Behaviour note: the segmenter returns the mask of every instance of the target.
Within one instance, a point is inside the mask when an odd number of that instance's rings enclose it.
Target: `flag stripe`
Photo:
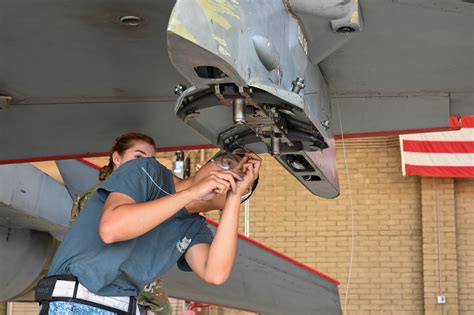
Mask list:
[[[474,141],[474,128],[464,128],[457,131],[449,131],[441,132],[427,133],[415,134],[405,135],[401,136],[403,140],[407,140],[430,141]]]
[[[464,116],[459,118],[455,117],[450,117],[450,127],[459,126],[461,130],[453,131],[413,134],[404,136],[400,136],[400,143],[402,154],[402,167],[404,175],[430,176],[437,177],[451,177],[474,178],[474,116]]]
[[[445,141],[430,141],[408,140],[403,140],[403,150],[406,152],[432,153],[474,153],[474,141],[455,141],[451,142]]]
[[[405,164],[406,175],[428,176],[435,177],[446,177],[469,178],[474,178],[474,166],[466,166],[462,167],[458,166],[453,167],[447,166],[425,166]]]
[[[462,128],[474,128],[474,116],[463,116],[461,119],[461,124]]]
[[[416,165],[439,166],[474,166],[474,154],[461,154],[439,153],[431,154],[412,152],[405,152],[405,164]]]

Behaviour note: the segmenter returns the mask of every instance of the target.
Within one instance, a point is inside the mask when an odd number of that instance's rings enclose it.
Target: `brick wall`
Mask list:
[[[458,260],[457,265],[458,287],[459,307],[460,314],[474,314],[474,179],[456,179],[455,183],[456,229],[457,251]]]
[[[421,233],[420,179],[414,177],[406,178],[401,174],[398,142],[386,137],[375,143],[355,140],[346,140],[346,152],[354,212],[355,233],[356,237],[354,250],[353,265],[346,314],[394,313],[423,314],[422,240]],[[297,181],[269,156],[265,156],[259,187],[251,203],[251,236],[264,243],[340,280],[340,291],[341,305],[345,304],[348,273],[351,250],[351,230],[352,222],[350,196],[342,145],[338,142],[338,161],[340,177],[341,196],[333,200],[319,198],[306,191]]]
[[[451,178],[436,178],[424,177],[422,180],[422,219],[423,241],[423,261],[424,295],[425,312],[428,314],[458,314],[458,292],[457,269],[456,236],[455,201],[454,180]],[[446,296],[446,304],[439,304],[437,301],[437,296]]]

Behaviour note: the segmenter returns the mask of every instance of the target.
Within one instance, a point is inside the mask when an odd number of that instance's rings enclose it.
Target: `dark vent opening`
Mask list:
[[[194,68],[194,69],[196,73],[200,78],[211,79],[220,79],[225,78],[228,76],[223,72],[219,69],[219,68],[211,66],[199,66]]]
[[[306,175],[301,177],[306,181],[320,181],[322,180],[319,176],[315,175]]]
[[[290,154],[291,155],[285,155],[284,159],[289,167],[295,172],[312,172],[316,171],[314,169],[303,156]]]

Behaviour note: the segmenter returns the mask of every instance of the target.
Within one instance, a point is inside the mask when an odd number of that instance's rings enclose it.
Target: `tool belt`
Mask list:
[[[117,313],[119,315],[131,314],[136,315],[136,302],[134,297],[116,297],[100,296],[91,292],[78,282],[77,278],[71,275],[59,275],[46,277],[40,280],[35,291],[35,300],[41,304],[41,309],[40,314],[49,314],[49,302],[59,301],[74,302],[88,305],[113,312]]]

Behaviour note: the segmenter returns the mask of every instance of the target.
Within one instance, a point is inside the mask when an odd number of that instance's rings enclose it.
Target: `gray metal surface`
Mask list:
[[[155,138],[158,148],[174,147],[178,144],[187,145],[208,144],[206,140],[175,117],[173,110],[174,102],[123,102],[111,103],[107,102],[81,103],[42,105],[11,105],[9,109],[0,113],[0,160],[18,159],[32,157],[40,157],[85,154],[109,151],[113,140],[121,134],[134,131],[149,134]]]
[[[75,154],[83,154],[108,151],[112,140],[122,133],[132,131],[146,132],[156,138],[158,147],[174,147],[178,145],[196,145],[208,142],[174,117],[173,108],[175,99],[173,88],[177,82],[187,82],[173,68],[168,59],[165,38],[167,21],[174,1],[87,1],[64,4],[60,1],[27,1],[22,4],[6,0],[0,0],[0,94],[10,95],[14,97],[7,111],[0,111],[0,160]],[[119,18],[125,15],[137,15],[143,18],[143,24],[135,28],[119,24]]]
[[[72,199],[68,194],[65,187],[50,177],[34,167],[28,164],[16,164],[12,165],[0,165],[0,226],[8,228],[21,229],[25,229],[48,232],[57,239],[61,239],[69,227],[70,213],[72,205]]]
[[[466,92],[464,93],[452,93],[449,95],[450,103],[450,116],[469,116],[474,114],[474,93]]]
[[[44,276],[55,249],[53,238],[48,233],[25,229],[9,228],[0,225],[0,251],[1,255],[0,268],[0,301],[6,301],[24,294],[31,290],[34,286],[39,277]],[[2,212],[0,207],[0,213]]]
[[[351,5],[356,0],[336,0],[338,1],[330,0],[287,0],[289,8],[296,14],[307,13],[320,17],[328,18],[333,19],[341,18],[349,14]]]
[[[90,189],[91,187],[99,182],[97,169],[93,168],[79,160],[61,160],[55,162],[62,177],[67,190],[73,200]]]
[[[449,100],[449,96],[400,96],[396,97],[334,97],[331,99],[332,117],[332,124],[336,134],[346,134],[348,130],[352,133],[382,132],[388,130],[396,130],[425,128],[448,127],[449,123],[446,119],[450,116]],[[404,128],[398,129],[402,124]]]
[[[174,267],[164,278],[164,286],[167,293],[172,296],[252,311],[267,315],[310,314],[341,314],[341,309],[337,285],[327,280],[244,239],[240,238],[238,244],[238,253],[230,279],[222,286],[205,285],[195,274],[181,271]],[[214,225],[210,228],[215,231]]]
[[[456,0],[407,0],[402,1],[380,0],[361,0],[360,4],[365,24],[364,31],[359,33],[341,48],[329,56],[320,64],[333,94],[342,95],[386,96],[403,95],[435,95],[439,93],[473,92],[474,86],[474,43],[473,39],[474,25],[474,4],[468,1]],[[324,42],[324,38],[318,38],[312,15],[300,15],[307,30],[310,44],[309,52],[311,59],[317,52],[317,43]]]
[[[153,1],[149,0],[129,1],[123,0],[89,0],[68,3],[58,0],[47,0],[43,1],[27,0],[20,2],[8,0],[0,0],[0,40],[2,49],[0,51],[0,92],[11,94],[14,98],[13,104],[87,103],[100,100],[139,101],[154,99],[174,99],[173,90],[175,82],[183,80],[172,67],[168,60],[165,43],[166,27],[174,0]],[[122,25],[119,20],[122,15],[138,15],[145,21],[137,27]]]
[[[109,149],[111,139],[124,132],[139,129],[165,141],[165,146],[197,145],[208,142],[181,123],[174,123],[172,109],[175,98],[172,94],[175,83],[187,83],[170,64],[166,49],[166,27],[174,0],[113,1],[109,0],[71,2],[66,4],[59,0],[23,1],[0,0],[0,94],[13,96],[10,106],[0,112],[0,160],[21,158],[104,152]],[[373,97],[450,95],[451,113],[474,114],[472,99],[474,82],[473,49],[473,4],[468,1],[454,0],[415,0],[411,1],[359,0],[365,25],[363,31],[355,34],[336,34],[330,29],[329,20],[301,11],[297,12],[307,36],[310,59],[315,63],[319,62],[333,96]],[[137,15],[143,17],[144,23],[134,28],[120,25],[119,18],[124,15]],[[163,112],[143,109],[143,102],[154,102]],[[419,124],[433,119],[434,111],[427,111]],[[383,127],[387,116],[381,111],[375,117]],[[97,104],[105,102],[111,104],[108,110],[100,110]],[[396,130],[408,129],[403,120],[398,122]],[[119,106],[125,102],[133,109],[128,111]],[[15,109],[22,111],[6,115]],[[136,114],[130,120],[131,110]],[[368,121],[363,121],[361,125],[366,127]],[[44,110],[49,114],[38,114]]]

